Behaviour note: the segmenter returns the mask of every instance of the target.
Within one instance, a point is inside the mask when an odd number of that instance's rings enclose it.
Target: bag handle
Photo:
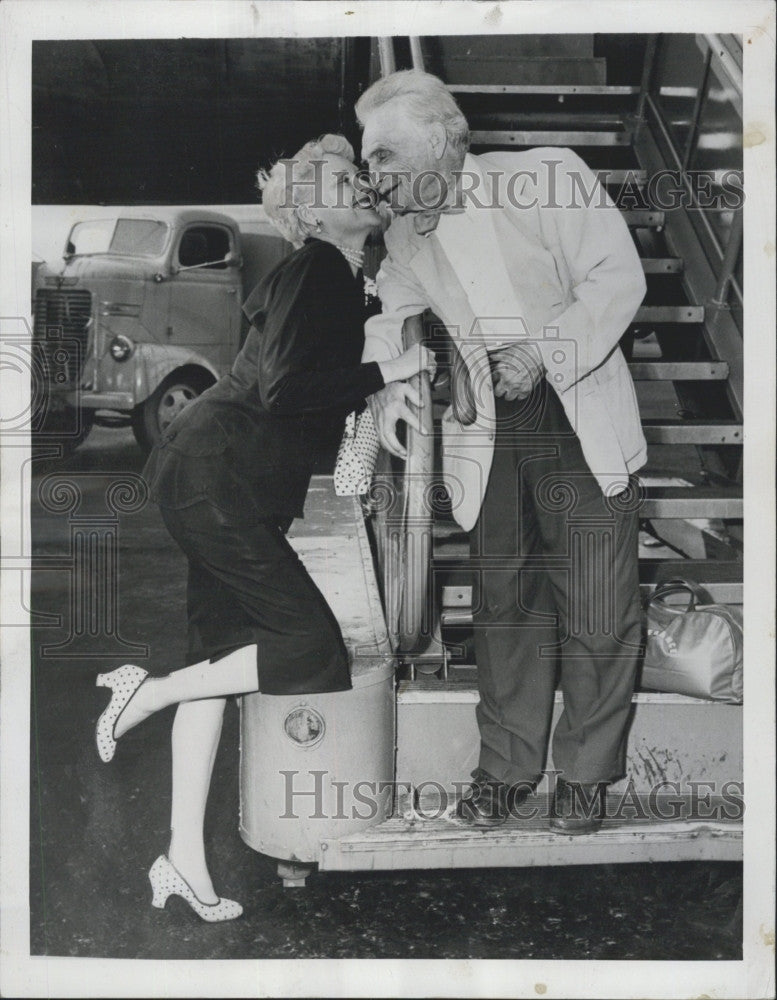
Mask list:
[[[711,599],[705,590],[697,583],[679,578],[674,578],[660,584],[647,600],[646,607],[657,601],[662,601],[671,594],[688,593],[688,604],[684,610],[687,612],[695,609],[697,603],[709,603]]]

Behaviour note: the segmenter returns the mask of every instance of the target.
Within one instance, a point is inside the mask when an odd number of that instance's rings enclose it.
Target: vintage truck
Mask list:
[[[37,437],[71,451],[85,439],[95,422],[112,427],[130,424],[141,448],[149,450],[167,424],[189,402],[229,369],[248,329],[241,307],[252,287],[292,248],[272,228],[258,206],[234,206],[234,214],[192,207],[121,211],[115,217],[79,221],[71,227],[61,262],[45,262],[36,269],[33,284],[35,398],[38,404]]]

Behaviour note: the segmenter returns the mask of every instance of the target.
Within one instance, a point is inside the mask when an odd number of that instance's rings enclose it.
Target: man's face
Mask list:
[[[362,145],[362,154],[380,194],[392,206],[402,211],[429,207],[424,202],[424,187],[412,182],[427,171],[440,171],[440,161],[435,155],[427,132],[405,112],[400,101],[395,99],[377,108],[365,118]]]

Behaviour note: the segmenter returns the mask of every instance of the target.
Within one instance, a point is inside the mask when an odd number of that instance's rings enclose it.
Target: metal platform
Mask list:
[[[500,828],[480,831],[453,817],[422,820],[409,814],[394,817],[360,834],[323,842],[319,867],[324,870],[365,870],[439,868],[527,867],[535,866],[707,860],[711,859],[737,861],[742,857],[742,826],[730,821],[605,820],[601,830],[593,834],[573,836],[557,834],[549,830],[544,819],[511,818]]]

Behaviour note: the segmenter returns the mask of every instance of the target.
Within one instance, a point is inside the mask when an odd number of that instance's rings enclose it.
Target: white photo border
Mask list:
[[[355,36],[591,32],[698,32],[742,34],[744,45],[745,285],[749,301],[745,313],[745,647],[747,690],[744,736],[746,805],[745,822],[744,956],[742,962],[313,960],[164,961],[30,956],[28,868],[30,641],[26,626],[29,592],[2,586],[2,620],[21,626],[4,629],[0,641],[2,680],[0,687],[0,801],[2,936],[0,994],[7,996],[126,996],[549,997],[774,997],[774,715],[775,203],[774,91],[775,5],[768,0],[591,0],[585,4],[567,0],[504,0],[498,3],[463,0],[318,2],[257,0],[8,0],[0,5],[0,261],[0,319],[29,318],[31,155],[31,44],[34,39]],[[29,456],[28,445],[2,448],[2,554],[18,552],[20,525],[28,516],[30,498],[18,473]],[[6,371],[0,373],[0,416],[4,420],[24,411],[30,391],[25,381]]]

